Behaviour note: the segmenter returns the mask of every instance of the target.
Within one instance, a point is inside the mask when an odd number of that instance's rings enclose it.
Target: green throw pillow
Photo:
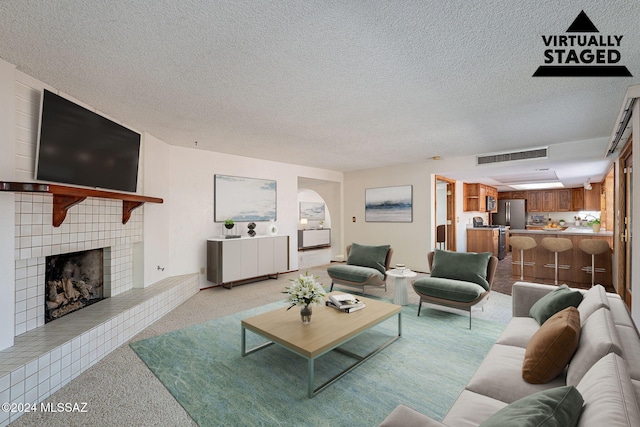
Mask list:
[[[356,243],[352,243],[350,252],[347,261],[347,265],[353,265],[374,268],[385,274],[386,270],[386,260],[387,254],[390,248],[390,245],[373,246],[363,245]]]
[[[470,282],[475,283],[481,286],[486,290],[489,290],[489,284],[487,280],[487,267],[492,253],[488,252],[479,253],[465,252],[454,252],[435,249],[434,257],[431,272],[431,277],[444,278]]]
[[[555,290],[540,298],[531,308],[529,314],[534,319],[541,325],[548,319],[560,311],[572,306],[577,308],[584,296],[578,291],[571,290],[565,283]]]
[[[563,386],[538,392],[517,400],[499,411],[481,423],[479,427],[511,427],[515,426],[522,427],[545,427],[558,426],[569,427],[576,426],[580,417],[584,401],[582,396],[574,386]]]

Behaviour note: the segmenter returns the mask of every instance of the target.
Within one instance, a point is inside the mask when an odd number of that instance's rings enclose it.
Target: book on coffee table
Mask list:
[[[339,308],[348,308],[357,306],[364,303],[359,300],[353,295],[349,294],[329,294],[329,299],[333,304]]]
[[[356,305],[354,305],[347,307],[339,307],[335,305],[332,301],[328,300],[326,302],[326,306],[331,307],[346,313],[349,313],[360,310],[366,307],[366,305],[362,302]]]

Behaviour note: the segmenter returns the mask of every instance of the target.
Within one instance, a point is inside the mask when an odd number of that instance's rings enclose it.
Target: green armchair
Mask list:
[[[488,299],[498,263],[498,259],[489,252],[481,253],[471,253],[437,250],[428,254],[428,261],[431,272],[431,276],[418,279],[412,282],[413,288],[420,298],[418,310],[418,317],[423,302],[465,310],[469,312],[469,329],[471,329],[471,308],[476,305]]]
[[[389,268],[393,251],[389,245],[375,246],[362,245],[355,243],[346,247],[347,259],[346,264],[339,264],[328,267],[327,272],[331,280],[331,286],[330,291],[332,291],[335,283],[343,286],[361,288],[364,296],[366,286],[375,287],[382,287],[386,290],[386,272]]]

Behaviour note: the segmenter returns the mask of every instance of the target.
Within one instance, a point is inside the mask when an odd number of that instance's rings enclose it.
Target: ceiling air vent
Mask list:
[[[481,165],[514,161],[534,159],[548,158],[548,147],[518,151],[477,156],[477,165]]]

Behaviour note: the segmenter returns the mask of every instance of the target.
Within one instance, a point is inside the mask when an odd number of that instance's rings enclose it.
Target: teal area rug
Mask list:
[[[417,306],[409,305],[402,309],[402,337],[385,349],[311,399],[307,398],[307,360],[279,346],[273,345],[245,357],[241,356],[241,319],[278,308],[285,309],[285,303],[274,303],[129,344],[132,348],[197,423],[202,426],[376,426],[399,404],[403,403],[438,420],[442,419],[504,328],[502,324],[474,319],[472,331],[468,329],[466,316],[423,307],[421,316],[417,318]],[[348,342],[344,348],[365,355],[397,332],[397,317],[395,316]],[[316,360],[316,388],[355,361],[335,350]],[[247,348],[263,343],[264,339],[247,330]]]

